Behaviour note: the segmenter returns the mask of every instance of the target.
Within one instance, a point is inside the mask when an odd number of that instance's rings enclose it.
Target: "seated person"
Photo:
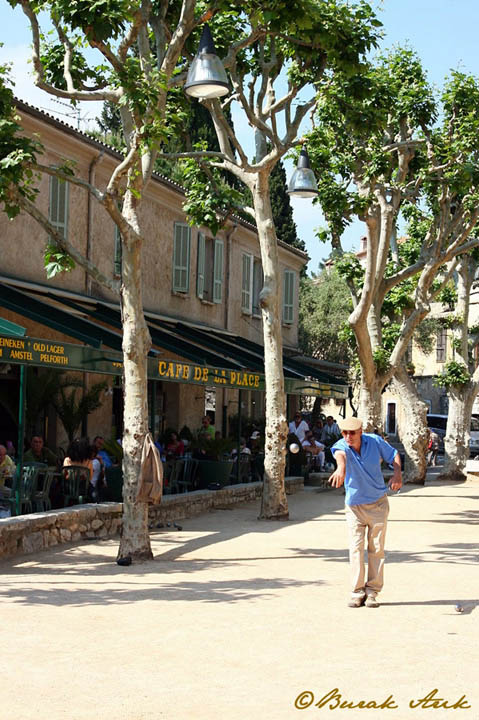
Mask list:
[[[88,494],[94,502],[101,502],[104,498],[107,485],[105,477],[105,472],[103,464],[97,456],[97,453],[95,445],[90,446],[90,456],[92,463],[92,473],[88,490]]]
[[[240,437],[240,455],[247,456],[247,455],[251,455],[251,450],[246,445],[246,441],[244,437]],[[238,450],[236,446],[231,452],[231,458],[235,458],[238,452]]]
[[[209,439],[215,439],[215,428],[211,423],[211,419],[209,415],[205,415],[202,419],[201,423],[201,427],[199,429],[197,433],[198,438],[205,437]]]
[[[88,469],[90,474],[89,477],[91,478],[93,471],[93,463],[92,463],[90,446],[87,439],[81,438],[83,439],[74,439],[70,444],[67,450],[66,456],[63,463],[63,467],[72,466],[84,466]]]
[[[11,488],[5,485],[5,481],[13,478],[16,470],[16,466],[12,459],[7,454],[6,447],[0,444],[0,497],[9,497],[11,493]]]
[[[184,455],[184,446],[183,441],[179,440],[176,432],[171,432],[168,437],[165,444],[165,452],[167,460],[170,459],[175,459]]]
[[[315,439],[312,431],[310,430],[306,432],[305,438],[302,443],[303,450],[311,457],[310,463],[312,468],[313,467],[321,472],[324,471],[325,459],[324,445],[316,440]]]
[[[104,443],[104,437],[100,436],[96,436],[93,443],[96,449],[96,457],[102,462],[105,469],[113,466],[113,462],[107,451],[103,449]]]
[[[337,423],[330,414],[326,419],[326,423],[324,424],[322,433],[321,438],[321,442],[327,447],[331,447],[336,441],[342,437],[340,429]]]
[[[43,463],[49,466],[57,466],[58,460],[56,455],[44,445],[44,440],[42,436],[37,435],[32,437],[31,442],[31,449],[24,454],[23,459],[23,463],[34,462]]]

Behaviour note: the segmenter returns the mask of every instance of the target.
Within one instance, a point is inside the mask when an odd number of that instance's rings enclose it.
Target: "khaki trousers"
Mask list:
[[[384,563],[384,550],[387,521],[389,510],[389,502],[386,495],[373,503],[350,506],[346,505],[346,518],[349,531],[350,545],[349,552],[351,575],[351,591],[353,597],[362,597],[366,594],[374,596],[381,591],[383,585]],[[364,550],[366,527],[367,529],[367,544],[368,566],[367,582],[365,584],[365,573]]]

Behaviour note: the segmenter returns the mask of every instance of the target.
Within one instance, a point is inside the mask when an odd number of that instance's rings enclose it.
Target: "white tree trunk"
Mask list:
[[[266,395],[265,462],[263,493],[260,517],[270,519],[288,519],[288,507],[284,482],[286,444],[288,429],[286,418],[286,401],[284,387],[282,352],[281,309],[281,280],[278,260],[277,243],[269,195],[268,174],[257,175],[257,180],[252,189],[255,214],[260,245],[264,278],[264,285],[260,295],[263,322]]]
[[[452,386],[449,390],[449,404],[446,434],[444,439],[445,453],[444,470],[440,477],[452,479],[465,479],[464,471],[466,462],[469,457],[469,450],[470,428],[473,402],[478,389],[477,383],[470,383],[463,387],[456,387]]]
[[[147,354],[151,346],[151,341],[143,313],[141,271],[141,245],[138,241],[130,243],[123,241],[121,304],[123,327],[124,397],[123,466],[123,527],[118,554],[118,558],[131,557],[138,560],[150,559],[152,555],[148,527],[148,505],[136,501],[141,463],[141,457],[145,436],[148,430],[147,387]]]
[[[382,413],[381,394],[384,384],[381,380],[376,379],[372,382],[368,382],[364,379],[364,375],[362,372],[359,401],[358,416],[363,422],[363,430],[367,432],[381,431],[382,427]]]
[[[426,476],[427,464],[427,445],[428,441],[427,422],[427,405],[419,397],[416,386],[404,367],[400,366],[396,371],[392,383],[395,394],[401,399],[402,413],[402,421],[399,427],[399,437],[404,446],[405,454],[404,483],[424,484]]]
[[[445,440],[445,457],[444,470],[441,476],[453,479],[464,479],[465,464],[469,456],[470,425],[473,405],[479,386],[476,372],[467,384],[459,386],[452,385],[448,390],[449,406]],[[463,256],[457,264],[457,288],[458,296],[455,312],[462,318],[462,322],[453,331],[453,337],[457,342],[455,349],[455,360],[463,364],[466,369],[469,365],[468,328],[470,313],[470,294],[478,263],[468,256]]]

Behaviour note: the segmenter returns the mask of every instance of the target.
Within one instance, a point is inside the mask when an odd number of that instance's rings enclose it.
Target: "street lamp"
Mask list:
[[[185,92],[192,97],[201,98],[216,98],[225,95],[229,92],[229,86],[227,76],[222,62],[216,53],[214,42],[208,24],[205,23],[200,40],[199,49],[188,71],[186,82],[184,86]]]
[[[304,146],[301,150],[296,169],[293,174],[290,180],[287,191],[289,195],[294,197],[309,198],[315,197],[319,194],[314,174],[310,167],[309,156]]]

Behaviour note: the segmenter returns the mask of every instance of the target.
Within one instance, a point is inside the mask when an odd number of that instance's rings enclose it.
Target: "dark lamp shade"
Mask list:
[[[229,92],[229,87],[226,72],[220,59],[217,55],[207,54],[202,54],[195,57],[189,69],[184,89],[187,94],[194,97],[210,98],[221,97],[225,95]]]
[[[203,28],[198,51],[189,69],[184,89],[188,95],[199,98],[213,98],[225,96],[229,91],[229,85],[225,69],[220,59],[217,55],[209,26],[206,23]]]
[[[287,191],[290,196],[305,198],[310,198],[318,195],[318,189],[314,174],[310,167],[308,154],[304,148],[301,151],[296,169],[291,177]]]

